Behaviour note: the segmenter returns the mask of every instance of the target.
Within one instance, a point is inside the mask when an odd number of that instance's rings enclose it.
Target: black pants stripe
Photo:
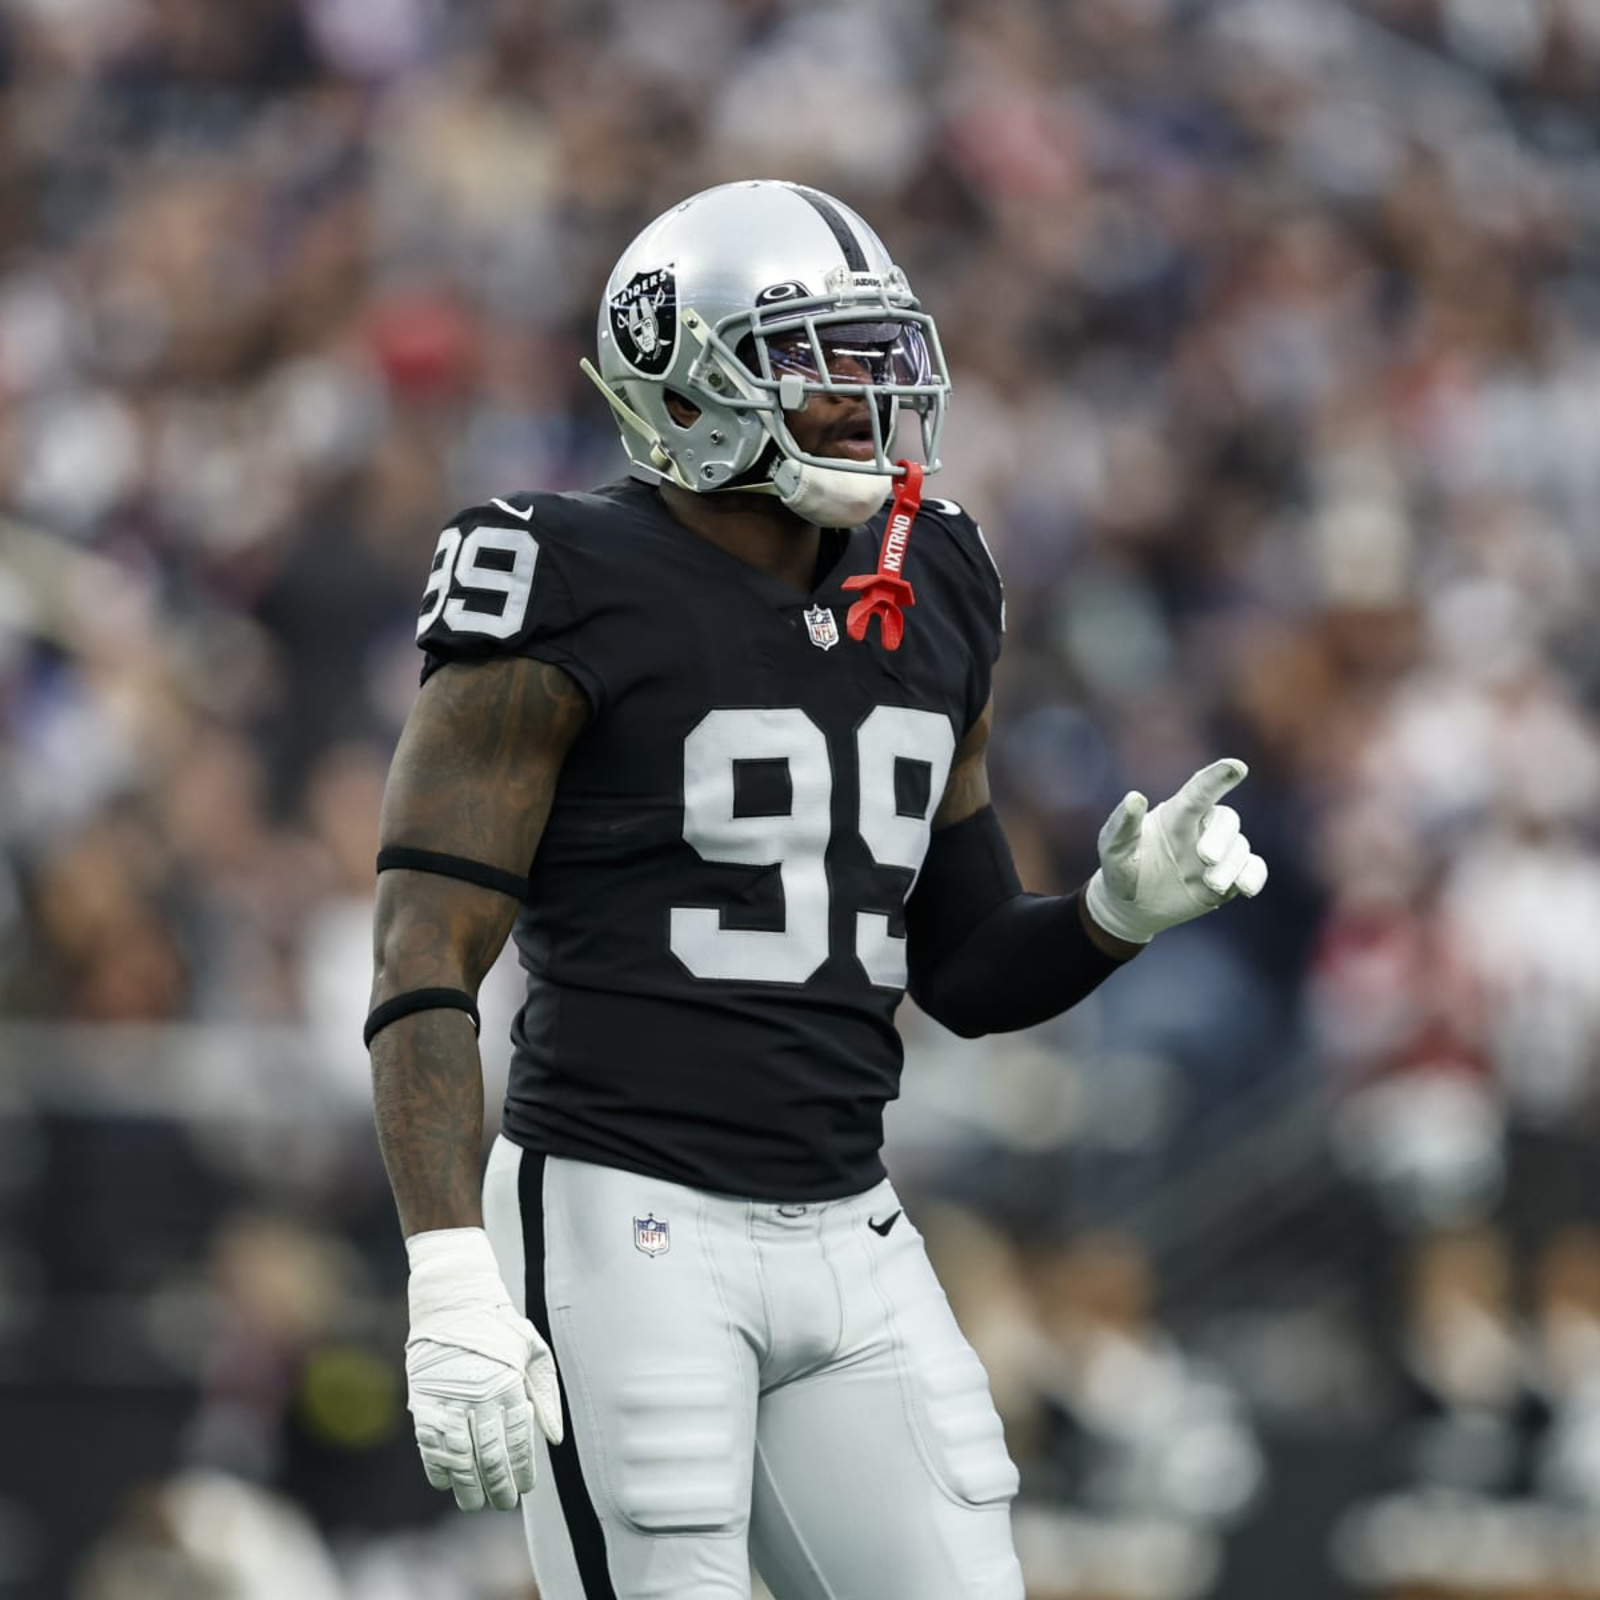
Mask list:
[[[608,1569],[603,1533],[582,1474],[574,1436],[575,1420],[563,1388],[562,1401],[567,1426],[562,1444],[550,1447],[551,1469],[586,1600],[617,1600]],[[525,1313],[548,1345],[554,1346],[546,1301],[543,1203],[544,1155],[523,1151],[518,1174],[518,1189],[525,1244]]]

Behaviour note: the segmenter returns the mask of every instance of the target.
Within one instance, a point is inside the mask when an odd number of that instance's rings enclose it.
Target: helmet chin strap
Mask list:
[[[893,487],[894,479],[890,474],[867,474],[808,465],[784,458],[771,474],[773,490],[782,505],[808,523],[824,527],[852,527],[870,518],[880,509]]]

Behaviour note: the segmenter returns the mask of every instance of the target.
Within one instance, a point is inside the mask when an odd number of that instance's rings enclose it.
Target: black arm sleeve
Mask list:
[[[1077,896],[1042,896],[1023,892],[1008,845],[992,806],[933,835],[920,877],[907,906],[909,992],[923,1010],[957,1034],[969,1038],[1036,1025],[1075,1005],[1125,962],[1098,949],[1081,924]]]

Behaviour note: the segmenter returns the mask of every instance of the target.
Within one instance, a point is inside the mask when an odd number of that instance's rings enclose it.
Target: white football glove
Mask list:
[[[1193,775],[1176,794],[1149,812],[1147,798],[1137,790],[1128,793],[1106,821],[1098,837],[1100,865],[1086,887],[1086,908],[1096,924],[1115,938],[1146,944],[1155,934],[1206,913],[1238,895],[1255,897],[1267,881],[1267,867],[1242,834],[1239,815],[1230,807],[1216,803],[1248,775],[1245,762],[1232,758],[1217,761]]]
[[[534,1487],[536,1472],[532,1430],[535,1420],[551,1444],[560,1444],[564,1432],[559,1387],[552,1354],[531,1323],[516,1311],[501,1280],[487,1234],[479,1227],[422,1232],[408,1238],[410,1334],[405,1348],[409,1406],[428,1482],[437,1489],[450,1489],[462,1509],[511,1508]]]

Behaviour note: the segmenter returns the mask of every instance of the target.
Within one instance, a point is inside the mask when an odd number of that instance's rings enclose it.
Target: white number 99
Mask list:
[[[725,928],[717,907],[673,907],[669,947],[695,977],[707,979],[804,984],[829,957],[830,899],[826,855],[832,831],[833,768],[826,736],[799,708],[743,708],[712,710],[685,741],[684,839],[708,862],[779,868],[785,923],[780,931]],[[909,870],[908,897],[925,855],[934,811],[942,795],[954,754],[954,733],[946,716],[906,707],[879,706],[862,721],[855,740],[859,783],[858,829],[877,865]],[[875,986],[902,988],[906,980],[905,942],[884,913],[857,910],[853,952]],[[735,761],[783,760],[792,796],[787,814],[735,815]],[[929,770],[928,796],[919,815],[906,815],[896,801],[895,767],[901,759],[924,763]]]
[[[463,537],[458,527],[447,527],[440,536],[417,624],[418,639],[441,618],[453,632],[480,634],[499,639],[514,637],[524,625],[539,548],[528,530],[480,525]],[[510,557],[509,564],[484,565],[484,557],[493,551]],[[499,609],[485,609],[476,597],[502,595]],[[452,587],[468,592],[452,597]]]

